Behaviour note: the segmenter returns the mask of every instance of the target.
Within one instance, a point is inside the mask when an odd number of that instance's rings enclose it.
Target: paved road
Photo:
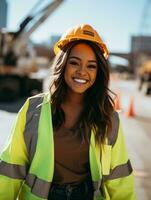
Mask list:
[[[129,154],[134,169],[136,184],[136,188],[138,200],[151,200],[151,155],[150,157],[151,151],[151,96],[146,97],[141,93],[137,91],[137,85],[136,81],[131,81],[115,80],[111,82],[111,88],[116,92],[120,92],[121,108],[120,117],[122,122]],[[8,136],[10,132],[10,128],[15,118],[16,114],[8,112],[1,110],[0,113],[0,130],[1,128],[0,137],[0,151],[1,151]],[[126,117],[125,113],[127,112],[129,105],[130,98],[132,95],[134,98],[134,102],[135,116],[130,118]],[[9,111],[18,110],[23,102],[22,100],[15,108],[15,104],[9,105],[10,109],[6,109],[7,105],[5,103],[5,106],[0,104],[0,109],[11,110]]]
[[[124,131],[129,154],[134,170],[135,178],[136,182],[137,200],[151,200],[151,155],[150,157],[151,149],[151,96],[146,96],[142,93],[137,91],[137,81],[115,80],[111,82],[111,88],[116,92],[120,94],[120,103],[121,107],[120,118],[121,118]],[[131,117],[127,117],[126,114],[129,109],[130,104],[130,100],[133,96],[134,100],[134,104],[133,109],[134,107],[135,116]]]

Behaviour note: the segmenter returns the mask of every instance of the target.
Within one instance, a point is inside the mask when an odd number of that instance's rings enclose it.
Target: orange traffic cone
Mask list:
[[[134,98],[135,97],[131,96],[129,106],[127,111],[126,114],[127,117],[131,117],[135,116],[134,107]]]
[[[120,97],[120,93],[118,93],[114,101],[114,107],[117,112],[120,112],[121,110],[121,106]]]

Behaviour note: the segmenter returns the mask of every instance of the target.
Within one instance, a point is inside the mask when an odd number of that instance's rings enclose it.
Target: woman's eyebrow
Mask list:
[[[71,59],[73,58],[78,60],[81,61],[81,59],[80,58],[75,56],[72,56],[68,58]]]
[[[88,62],[92,62],[97,63],[97,61],[95,60],[88,60]]]
[[[78,60],[81,61],[81,59],[80,58],[75,56],[72,56],[68,58],[71,59],[73,58]],[[95,60],[88,60],[88,62],[92,62],[97,63],[97,61]]]

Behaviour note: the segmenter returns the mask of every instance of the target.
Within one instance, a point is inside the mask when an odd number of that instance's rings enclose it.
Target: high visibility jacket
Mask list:
[[[9,141],[2,153],[0,159],[0,200],[16,200],[17,198],[20,200],[47,200],[49,191],[53,177],[54,171],[54,148],[52,118],[51,114],[50,95],[48,94],[41,94],[27,99],[27,100],[19,112],[15,123],[13,127],[11,137],[10,135]],[[131,165],[128,158],[121,126],[117,113],[115,111],[113,118],[113,126],[110,138],[106,138],[106,141],[103,145],[95,144],[95,136],[93,130],[91,132],[91,136],[89,148],[89,155],[91,175],[94,187],[94,200],[135,200],[134,184]]]

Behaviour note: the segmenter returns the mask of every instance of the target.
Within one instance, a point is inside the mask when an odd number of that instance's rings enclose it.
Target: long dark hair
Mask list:
[[[84,107],[79,119],[78,124],[77,122],[78,129],[83,137],[87,139],[87,131],[93,129],[95,133],[97,143],[98,142],[103,142],[106,134],[108,135],[111,131],[112,127],[112,117],[114,109],[114,102],[112,98],[112,94],[115,94],[108,88],[109,82],[109,67],[108,63],[105,59],[99,47],[95,43],[88,41],[82,40],[77,41],[69,43],[63,50],[59,52],[54,61],[52,66],[54,70],[54,76],[55,76],[54,80],[50,86],[50,91],[52,94],[51,98],[52,108],[53,124],[55,128],[59,128],[63,124],[65,120],[65,116],[64,112],[61,108],[61,104],[66,97],[67,87],[64,79],[64,75],[65,67],[67,63],[67,60],[72,48],[76,45],[80,43],[84,43],[88,44],[92,48],[95,53],[97,59],[98,69],[97,76],[95,82],[86,92],[84,99]]]

